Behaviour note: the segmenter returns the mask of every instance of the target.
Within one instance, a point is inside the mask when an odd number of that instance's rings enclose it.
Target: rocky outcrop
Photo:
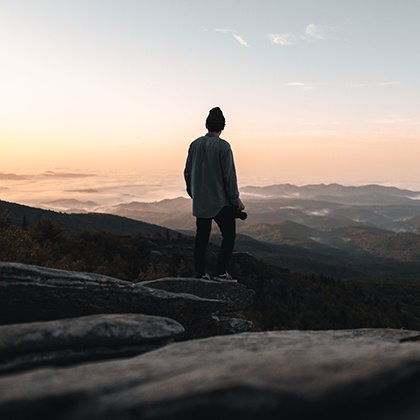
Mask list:
[[[179,321],[191,317],[210,319],[211,314],[217,312],[228,312],[248,306],[252,302],[250,290],[238,284],[233,288],[229,283],[209,282],[193,279],[185,280],[177,279],[171,283],[179,283],[175,292],[164,290],[164,285],[169,283],[168,278],[161,283],[161,288],[155,283],[149,283],[149,287],[141,283],[134,283],[92,273],[72,272],[14,263],[0,263],[0,324],[5,324],[49,320],[97,314],[116,313],[139,313],[169,317]],[[183,285],[194,284],[187,291],[183,290]],[[209,293],[192,294],[197,292],[202,288]]]
[[[63,365],[101,359],[137,355],[157,348],[167,344],[172,338],[184,332],[184,328],[177,322],[171,319],[167,318],[137,314],[103,314],[52,321],[38,322],[0,326],[0,373],[8,372],[31,368],[42,365]]]
[[[198,314],[192,317],[187,314],[178,314],[174,317],[187,329],[183,339],[200,338],[223,334],[232,334],[242,332],[251,332],[255,330],[254,325],[249,321],[241,319],[224,316],[219,316],[219,312],[229,312],[238,311],[252,305],[255,292],[240,283],[208,280],[199,280],[192,278],[164,278],[156,280],[143,282],[142,285],[149,288],[163,290],[173,293],[186,293],[203,298],[219,300],[225,303],[226,307],[221,311],[215,311],[211,313]]]
[[[148,420],[196,418],[205,419],[223,418],[240,419],[304,419],[308,418],[329,419],[415,419],[420,417],[420,350],[419,333],[399,330],[350,330],[346,331],[293,331],[237,334],[171,344],[157,350],[132,358],[109,362],[90,363],[68,368],[41,369],[0,378],[0,416],[3,420],[10,419],[39,418],[77,420],[97,418],[117,420],[122,419],[144,419]]]
[[[92,273],[74,272],[21,264],[0,262],[0,324],[9,324],[57,320],[61,319],[83,317],[95,314],[116,314],[129,313],[168,317],[181,323],[185,332],[176,339],[200,338],[222,334],[229,334],[254,330],[254,326],[248,321],[226,316],[226,314],[245,308],[252,304],[254,295],[253,291],[238,283],[220,282],[189,278],[167,278],[141,283],[135,283]],[[44,357],[44,360],[62,360],[58,356]],[[71,354],[62,358],[71,360]],[[222,320],[218,314],[223,314]],[[111,351],[105,353],[111,355]]]
[[[95,418],[115,420],[144,419],[149,420],[194,418],[267,419],[346,418],[395,420],[420,418],[420,333],[415,331],[369,329],[340,331],[292,331],[255,333],[249,321],[228,316],[252,303],[254,293],[241,284],[182,278],[168,278],[137,284],[105,276],[0,262],[0,320],[4,325],[0,327],[0,416],[2,420],[36,419],[85,420]],[[203,336],[208,338],[186,340]]]

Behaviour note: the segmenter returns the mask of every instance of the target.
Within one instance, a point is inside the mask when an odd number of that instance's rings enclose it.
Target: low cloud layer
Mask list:
[[[159,201],[165,198],[174,198],[186,195],[183,183],[177,178],[162,176],[151,180],[138,173],[91,173],[72,171],[48,171],[38,174],[24,174],[26,175],[0,173],[0,180],[2,180],[0,201],[2,200],[39,207],[61,210],[61,204],[70,200],[82,203],[93,202],[99,206],[118,204],[124,202],[140,201],[144,202]],[[56,199],[60,201],[53,204]]]
[[[93,174],[77,173],[61,172],[47,171],[42,174],[42,176],[53,178],[83,178],[95,176]]]
[[[8,180],[6,181],[13,180],[23,180],[27,179],[26,176],[22,175],[19,175],[11,173],[0,173],[0,180]]]

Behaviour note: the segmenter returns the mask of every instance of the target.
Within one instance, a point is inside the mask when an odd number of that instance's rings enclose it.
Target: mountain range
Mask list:
[[[344,186],[337,184],[296,186],[288,184],[261,187],[249,186],[241,189],[241,196],[246,205],[247,221],[238,220],[238,236],[236,248],[281,267],[303,272],[328,275],[343,279],[351,278],[393,276],[412,277],[420,274],[420,192],[377,185],[368,185],[357,187]],[[66,214],[20,206],[20,212],[9,203],[9,210],[21,221],[25,213],[27,218],[33,218],[41,213],[61,223],[69,223],[73,229],[82,226],[106,230],[113,233],[126,234],[142,231],[165,234],[178,232],[194,235],[195,221],[191,214],[191,199],[180,197],[151,203],[134,202],[105,207],[96,206],[94,202],[85,203],[74,200],[63,200],[42,204],[46,207],[60,206],[62,210],[72,212],[91,212],[86,214]],[[217,243],[221,241],[215,228],[213,240]],[[0,202],[0,212],[5,206],[4,202]]]
[[[377,185],[350,187],[337,184],[297,186],[286,184],[263,187],[245,187],[240,191],[249,216],[246,221],[238,221],[238,233],[237,248],[247,251],[274,264],[300,271],[331,275],[341,278],[351,278],[364,276],[403,275],[412,275],[420,272],[420,192]],[[151,203],[133,202],[100,209],[106,213],[115,214],[164,226],[193,235],[196,220],[191,216],[191,199],[179,198]],[[216,242],[218,236],[214,228]]]

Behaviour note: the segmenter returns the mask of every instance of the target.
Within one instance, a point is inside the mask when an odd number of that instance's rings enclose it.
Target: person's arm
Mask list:
[[[186,165],[184,171],[184,177],[186,184],[186,189],[188,194],[192,199],[191,182],[191,152],[190,154],[191,149],[189,149],[188,156],[187,155]]]
[[[236,171],[232,150],[230,148],[223,153],[221,161],[224,180],[225,190],[227,194],[232,205],[239,208],[243,204],[239,197],[239,193],[238,189]]]

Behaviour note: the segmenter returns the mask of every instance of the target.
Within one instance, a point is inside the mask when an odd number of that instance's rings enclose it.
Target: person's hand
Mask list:
[[[239,200],[238,210],[241,211],[243,211],[245,209],[245,205],[243,204],[241,200]]]

